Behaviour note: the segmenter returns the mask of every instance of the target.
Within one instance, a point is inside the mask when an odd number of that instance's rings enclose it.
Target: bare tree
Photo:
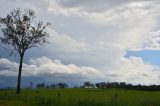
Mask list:
[[[4,35],[0,37],[0,41],[4,44],[8,44],[6,45],[12,47],[12,51],[10,53],[11,56],[14,53],[12,52],[17,52],[19,55],[20,59],[19,63],[19,67],[17,83],[17,87],[16,92],[17,94],[20,93],[21,87],[21,76],[23,60],[24,55],[26,51],[27,50],[33,47],[37,47],[38,45],[42,45],[48,42],[46,38],[50,35],[45,31],[49,23],[44,24],[42,21],[37,21],[39,22],[34,21],[35,17],[35,15],[34,11],[29,9],[23,11],[19,8],[14,10],[4,18],[0,18],[0,23],[2,31]]]

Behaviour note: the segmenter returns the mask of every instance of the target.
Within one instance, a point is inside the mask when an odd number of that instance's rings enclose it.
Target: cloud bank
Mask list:
[[[51,77],[69,79],[69,78],[82,80],[82,79],[98,81],[124,81],[130,83],[155,84],[159,84],[160,77],[159,76],[160,71],[159,66],[155,66],[150,63],[145,62],[141,57],[137,57],[133,56],[128,58],[125,57],[127,51],[159,50],[160,50],[159,18],[160,16],[158,1],[134,0],[126,0],[122,1],[116,0],[81,0],[77,1],[73,0],[41,0],[37,1],[27,0],[1,0],[0,9],[0,16],[4,16],[12,10],[19,7],[23,9],[28,8],[35,10],[38,19],[51,22],[52,24],[48,30],[50,34],[49,42],[51,42],[47,46],[33,49],[27,52],[24,63],[23,72],[24,77],[34,76],[36,77],[46,75],[47,79],[49,74]],[[18,63],[7,59],[2,58],[0,61],[1,62],[0,75],[5,76],[17,76]],[[53,60],[56,58],[57,60]]]

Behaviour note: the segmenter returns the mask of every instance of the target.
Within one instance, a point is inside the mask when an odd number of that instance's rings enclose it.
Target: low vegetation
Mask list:
[[[33,89],[35,90],[28,89],[22,90],[22,94],[17,94],[16,95],[15,90],[1,90],[0,93],[0,106],[160,106],[160,92],[158,91],[142,91],[136,90],[116,89],[103,89],[91,88],[93,89],[88,88],[84,89],[85,88],[62,88],[60,89]]]

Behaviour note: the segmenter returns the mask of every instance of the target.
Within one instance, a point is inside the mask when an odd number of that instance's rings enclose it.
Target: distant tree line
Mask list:
[[[110,88],[125,89],[137,90],[150,91],[160,91],[160,85],[145,85],[137,84],[139,85],[128,84],[125,82],[102,82],[94,84],[88,81],[87,82],[83,82],[85,83],[81,86],[79,88],[94,88],[105,89]],[[74,88],[78,88],[78,87],[79,86],[75,86]]]
[[[64,83],[60,83],[47,85],[44,83],[38,83],[36,86],[36,88],[68,88],[68,84]]]
[[[140,84],[136,85],[128,84],[124,82],[106,82],[108,83],[104,82],[100,82],[102,83],[97,83],[94,85],[98,88],[103,88],[101,89],[108,88],[121,88],[128,89],[137,90],[152,91],[160,91],[160,85],[142,85]]]
[[[160,85],[145,85],[137,84],[139,85],[128,84],[125,82],[104,82],[96,83],[94,84],[89,81],[85,82],[84,81],[83,85],[76,85],[72,88],[90,88],[105,89],[112,89],[110,88],[123,89],[137,90],[150,91],[160,91]],[[62,83],[53,84],[39,83],[36,84],[34,88],[36,87],[37,88],[46,88],[44,89],[51,88],[67,88],[69,87],[68,84],[64,83],[60,82]],[[33,82],[30,82],[29,88],[32,89],[33,87]],[[12,87],[6,87],[8,88],[4,88],[7,89],[15,89]],[[3,90],[1,87],[0,90]]]

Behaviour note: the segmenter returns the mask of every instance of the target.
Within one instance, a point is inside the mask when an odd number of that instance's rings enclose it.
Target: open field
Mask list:
[[[8,90],[10,91],[4,90],[6,91],[0,91],[0,106],[160,106],[160,92],[158,91],[137,91],[133,90],[115,89],[40,89],[38,90],[22,90],[21,94],[17,95],[14,90]]]

